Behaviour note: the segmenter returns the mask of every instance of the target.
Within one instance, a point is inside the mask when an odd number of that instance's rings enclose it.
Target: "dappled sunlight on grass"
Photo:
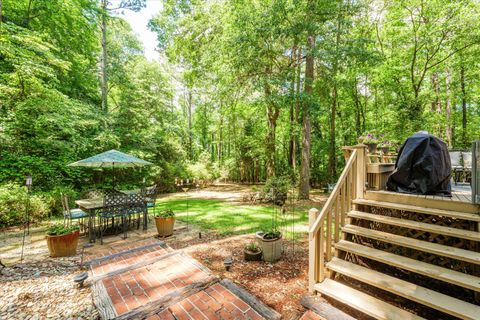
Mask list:
[[[187,214],[187,203],[186,199],[180,199],[170,198],[157,200],[157,206],[156,210],[172,209],[176,214],[178,219],[182,221],[198,225],[203,229],[214,230],[221,234],[237,234],[252,233],[261,230],[267,230],[271,228],[272,224],[272,214],[275,209],[280,217],[280,211],[279,207],[273,208],[273,206],[261,205],[237,205],[219,200],[205,199],[188,199],[188,217]],[[305,212],[296,211],[294,220],[290,214],[288,218],[289,230],[291,229],[292,219],[295,224],[295,232],[305,232],[308,218]],[[278,219],[279,226],[283,223],[281,218]]]

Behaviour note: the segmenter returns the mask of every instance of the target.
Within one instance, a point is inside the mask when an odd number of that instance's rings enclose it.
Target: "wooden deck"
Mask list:
[[[472,198],[470,186],[466,184],[459,184],[456,186],[452,184],[452,197],[446,197],[442,196],[405,194],[401,193],[382,190],[378,191],[366,191],[365,198],[370,200],[385,201],[409,205],[422,206],[446,210],[460,211],[472,213],[480,213],[480,205],[472,203]]]

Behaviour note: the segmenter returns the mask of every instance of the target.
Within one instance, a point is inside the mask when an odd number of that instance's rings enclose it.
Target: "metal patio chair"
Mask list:
[[[104,198],[104,203],[103,208],[99,215],[99,227],[100,241],[103,245],[103,237],[104,231],[108,229],[109,221],[112,223],[111,227],[115,230],[115,234],[117,234],[117,230],[122,227],[124,235],[124,239],[128,238],[127,237],[127,211],[128,207],[127,202],[127,196],[123,194],[113,193],[107,193]],[[120,218],[120,222],[115,222],[115,218]]]
[[[80,209],[76,208],[74,209],[70,209],[69,200],[67,195],[63,193],[61,193],[61,199],[63,210],[64,224],[65,226],[65,224],[69,226],[71,225],[73,220],[77,220],[80,226],[85,230],[85,226],[84,219],[87,219],[89,216],[89,214]]]

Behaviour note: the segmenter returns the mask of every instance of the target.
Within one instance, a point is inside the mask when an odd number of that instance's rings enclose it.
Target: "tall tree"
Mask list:
[[[104,112],[108,112],[108,75],[107,66],[108,62],[107,33],[108,19],[110,15],[116,11],[121,9],[125,9],[134,11],[138,12],[142,8],[146,6],[146,0],[123,0],[119,1],[118,6],[114,7],[109,7],[110,3],[108,0],[101,0],[101,44],[102,52],[100,61],[101,77],[101,99],[102,109]]]

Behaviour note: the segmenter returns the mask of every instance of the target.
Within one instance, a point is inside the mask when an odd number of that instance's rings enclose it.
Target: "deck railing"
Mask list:
[[[366,174],[366,154],[364,145],[350,147],[351,152],[345,167],[333,190],[320,213],[317,209],[313,208],[309,210],[309,290],[313,293],[315,284],[324,280],[326,276],[325,265],[332,257],[334,245],[340,240],[341,232],[341,228],[345,225],[347,213],[352,209],[352,200],[364,197]]]

